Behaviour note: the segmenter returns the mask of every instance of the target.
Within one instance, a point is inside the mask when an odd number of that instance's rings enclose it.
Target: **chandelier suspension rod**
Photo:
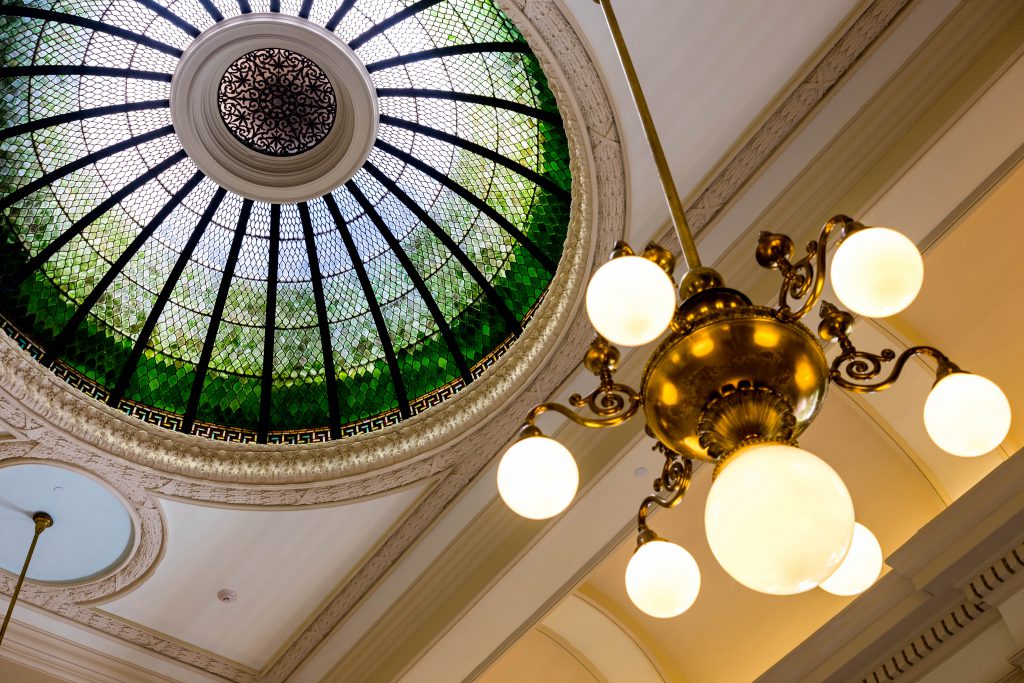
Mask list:
[[[43,531],[53,525],[53,520],[51,516],[45,512],[37,512],[33,515],[33,519],[35,526],[35,531],[21,572],[12,595],[0,632],[0,644],[2,644],[3,640],[23,583],[38,540]]]
[[[593,0],[601,5],[645,132],[655,161],[687,269],[691,270],[702,265],[692,233],[689,225],[659,137],[627,47],[624,40],[610,0]]]

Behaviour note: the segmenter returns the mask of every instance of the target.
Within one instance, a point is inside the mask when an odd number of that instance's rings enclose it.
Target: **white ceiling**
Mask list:
[[[864,2],[857,0],[778,0],[768,3],[745,0],[616,0],[614,7],[649,104],[679,191],[684,198],[699,189],[702,181],[715,169],[771,105],[795,83],[835,33]],[[628,240],[641,247],[668,219],[668,211],[643,130],[599,6],[591,0],[557,0],[574,18],[586,39],[610,90],[625,143],[630,197]]]
[[[594,602],[604,598],[603,609],[663,664],[666,680],[721,681],[749,680],[850,602],[819,592],[788,598],[761,597],[736,585],[718,569],[707,548],[701,519],[708,472],[701,472],[684,506],[654,519],[655,529],[693,550],[705,576],[704,590],[692,612],[673,622],[654,621],[634,613],[622,589],[622,573],[634,542],[628,528],[651,474],[633,475],[639,463],[654,464],[647,441],[616,445],[619,459],[588,492],[593,508],[574,507],[566,517],[591,519],[591,537],[554,527],[518,561],[529,569],[519,577],[514,566],[492,580],[488,594],[471,600],[464,613],[498,628],[453,627],[431,641],[444,645],[411,671],[436,681],[458,655],[460,670],[471,671],[479,648],[485,658],[559,590],[607,545],[612,550],[579,590]],[[166,553],[154,572],[136,591],[99,607],[148,629],[258,670],[274,659],[425,492],[426,485],[350,505],[298,511],[263,511],[199,506],[160,499],[167,530]],[[828,40],[868,3],[851,0],[752,2],[745,0],[618,0],[616,6],[682,193],[693,193],[832,41]],[[859,519],[876,531],[886,553],[896,549],[927,520],[999,461],[998,456],[952,466],[929,477],[929,464],[861,402],[836,396],[802,443],[836,465],[853,493]],[[361,601],[297,674],[299,680],[319,681],[344,654],[363,645],[366,636],[437,558],[456,547],[461,531],[492,504],[496,494],[492,468],[487,469],[371,594]],[[668,216],[643,134],[599,10],[591,0],[559,0],[581,28],[610,87],[624,137],[630,187],[630,240],[641,243],[662,227]],[[990,258],[971,237],[960,243],[956,233],[931,251],[921,311],[894,322],[888,333],[931,340],[970,359],[971,367],[987,372],[1007,359],[976,353],[977,346],[1001,331],[998,318],[969,318],[975,338],[947,336],[941,297],[961,292],[955,278],[957,255],[970,253],[974,260]],[[565,661],[565,653],[600,652],[602,621],[574,631],[567,608],[552,612],[543,637],[526,636],[538,649],[518,662],[562,662],[566,680],[594,680],[593,666]],[[757,214],[803,166],[794,162],[791,175],[772,174],[773,187],[754,197]],[[859,72],[855,102],[874,91],[901,62],[892,58],[888,73],[876,68],[869,84]],[[723,658],[722,648],[703,646],[694,633],[723,635],[742,657]],[[804,161],[817,153],[849,118],[835,116],[829,134],[803,146]],[[951,1],[917,24],[919,41],[942,21]],[[736,225],[712,226],[724,234],[720,253],[750,222],[736,219]],[[222,588],[232,588],[240,596],[234,604],[219,604],[214,596]],[[1024,400],[1018,373],[1007,380],[1017,402]],[[1015,250],[1003,250],[995,259],[1011,271]],[[1014,288],[1001,301],[1010,308],[1024,296]],[[910,55],[916,43],[900,40],[901,56]],[[982,291],[994,283],[980,276],[971,282]],[[30,610],[28,620],[43,629],[40,613]],[[987,220],[987,241],[1002,227]],[[1008,204],[1023,196],[1019,190],[1006,190]],[[887,332],[864,327],[865,340]],[[913,29],[914,14],[899,29]],[[927,381],[921,369],[914,390]],[[495,447],[510,436],[495,434]],[[518,594],[501,592],[514,583]],[[931,214],[921,224],[936,225]]]
[[[855,396],[833,389],[821,415],[801,439],[801,445],[827,460],[841,474],[853,497],[858,520],[875,532],[887,557],[909,541],[924,525],[1024,445],[1024,364],[1015,341],[1024,335],[1019,308],[1024,292],[1016,264],[1024,250],[1024,233],[1012,227],[1024,210],[1024,161],[1008,167],[1001,161],[1015,156],[1014,136],[1024,135],[1019,126],[998,126],[999,119],[1024,115],[1024,60],[1019,60],[933,148],[878,200],[871,214],[913,216],[909,232],[925,244],[925,284],[917,300],[905,312],[883,321],[859,321],[852,336],[859,347],[875,351],[885,346],[901,349],[913,344],[935,344],[965,368],[990,377],[1004,388],[1016,413],[1013,428],[1001,448],[980,458],[956,458],[932,446],[922,426],[922,406],[935,374],[925,362],[911,362],[896,387],[876,396]],[[675,619],[656,620],[635,610],[624,591],[623,572],[636,543],[631,530],[576,588],[628,622],[632,633],[683,680],[709,683],[754,680],[853,601],[818,591],[786,597],[764,596],[743,588],[722,571],[709,551],[703,529],[704,502],[711,481],[704,467],[680,507],[654,515],[651,525],[660,534],[692,551],[702,571],[702,591],[693,608]],[[1009,637],[998,624],[922,681],[995,681],[971,662],[988,662],[991,672],[1005,672]],[[720,650],[692,637],[694,633],[728,634],[729,647],[744,656],[724,659]],[[1011,139],[983,165],[985,154],[971,152],[1003,135]],[[977,163],[952,182],[948,170],[959,159]],[[997,130],[978,142],[986,121]],[[933,188],[946,184],[945,193],[936,197]],[[951,226],[946,221],[951,213],[957,218]],[[925,204],[916,214],[911,207]]]
[[[296,632],[342,584],[429,485],[419,484],[386,496],[340,506],[298,510],[270,511],[209,507],[168,500],[159,500],[168,527],[165,553],[152,576],[126,596],[100,606],[104,610],[152,630],[258,670],[274,658]],[[218,602],[217,593],[224,588],[236,591],[238,600],[229,604]]]

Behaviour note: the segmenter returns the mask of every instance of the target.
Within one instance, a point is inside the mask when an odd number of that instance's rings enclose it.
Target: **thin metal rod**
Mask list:
[[[36,512],[33,516],[33,520],[35,524],[35,531],[21,572],[12,595],[0,632],[0,644],[2,644],[3,640],[23,583],[39,537],[43,531],[53,525],[53,520],[51,516],[44,512]]]
[[[682,251],[683,258],[689,270],[701,266],[700,258],[676,187],[647,103],[622,34],[610,0],[593,0],[601,5],[629,85],[654,158]]]

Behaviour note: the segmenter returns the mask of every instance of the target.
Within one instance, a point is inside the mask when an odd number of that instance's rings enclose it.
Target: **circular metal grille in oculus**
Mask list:
[[[328,135],[335,121],[337,106],[334,90],[325,73],[311,60],[295,52],[278,47],[253,51],[244,55],[229,66],[221,80],[218,93],[218,108],[224,123],[236,139],[257,152],[274,156],[292,156],[312,149]]]
[[[104,403],[170,429],[226,440],[289,442],[324,440],[379,429],[445,400],[482,374],[519,336],[556,271],[570,221],[569,151],[559,112],[538,61],[510,20],[488,0],[177,0],[169,3],[114,0],[30,0],[0,8],[0,325],[53,372]],[[381,113],[377,142],[364,167],[348,182],[326,196],[295,204],[268,204],[247,200],[216,185],[193,165],[173,133],[168,107],[171,76],[182,53],[201,31],[232,15],[286,12],[323,26],[346,41],[366,65],[377,89]]]

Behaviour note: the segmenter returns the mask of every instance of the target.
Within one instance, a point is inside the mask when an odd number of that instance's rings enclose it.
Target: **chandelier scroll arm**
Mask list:
[[[571,407],[555,402],[542,403],[533,407],[527,416],[523,429],[531,432],[538,431],[535,419],[547,412],[558,413],[578,425],[589,428],[616,427],[635,416],[642,404],[641,395],[637,390],[627,385],[615,382],[613,375],[617,367],[620,356],[618,349],[602,337],[598,335],[591,343],[584,358],[584,367],[600,379],[598,387],[588,395],[574,394],[568,399]],[[583,414],[573,408],[587,408],[595,417]]]
[[[828,242],[835,229],[841,230],[841,239],[865,226],[848,216],[839,214],[829,219],[821,228],[818,238],[808,243],[807,254],[795,263],[791,261],[795,248],[794,241],[788,235],[763,231],[759,238],[756,254],[757,263],[766,269],[778,269],[783,279],[780,289],[777,311],[779,318],[788,322],[798,321],[808,314],[820,299],[824,286],[827,267]],[[803,299],[797,310],[791,308]]]
[[[856,348],[849,336],[854,320],[852,314],[842,311],[827,301],[823,301],[821,307],[822,321],[819,326],[819,336],[828,341],[836,340],[840,345],[841,353],[832,361],[830,369],[830,381],[843,389],[855,393],[869,394],[883,391],[894,385],[899,378],[907,362],[915,356],[930,358],[936,362],[936,379],[942,379],[950,374],[964,371],[937,348],[924,345],[909,347],[898,355],[892,349],[884,349],[878,353],[865,352]],[[871,382],[882,374],[883,366],[889,362],[893,363],[887,376],[878,381]]]
[[[654,483],[655,493],[646,497],[639,507],[637,519],[637,527],[641,544],[647,540],[652,540],[656,535],[647,524],[647,519],[651,512],[657,507],[669,509],[676,507],[682,500],[691,482],[693,467],[692,459],[680,458],[672,452],[671,457],[667,455],[661,476]],[[670,493],[667,497],[658,494],[663,491]]]

